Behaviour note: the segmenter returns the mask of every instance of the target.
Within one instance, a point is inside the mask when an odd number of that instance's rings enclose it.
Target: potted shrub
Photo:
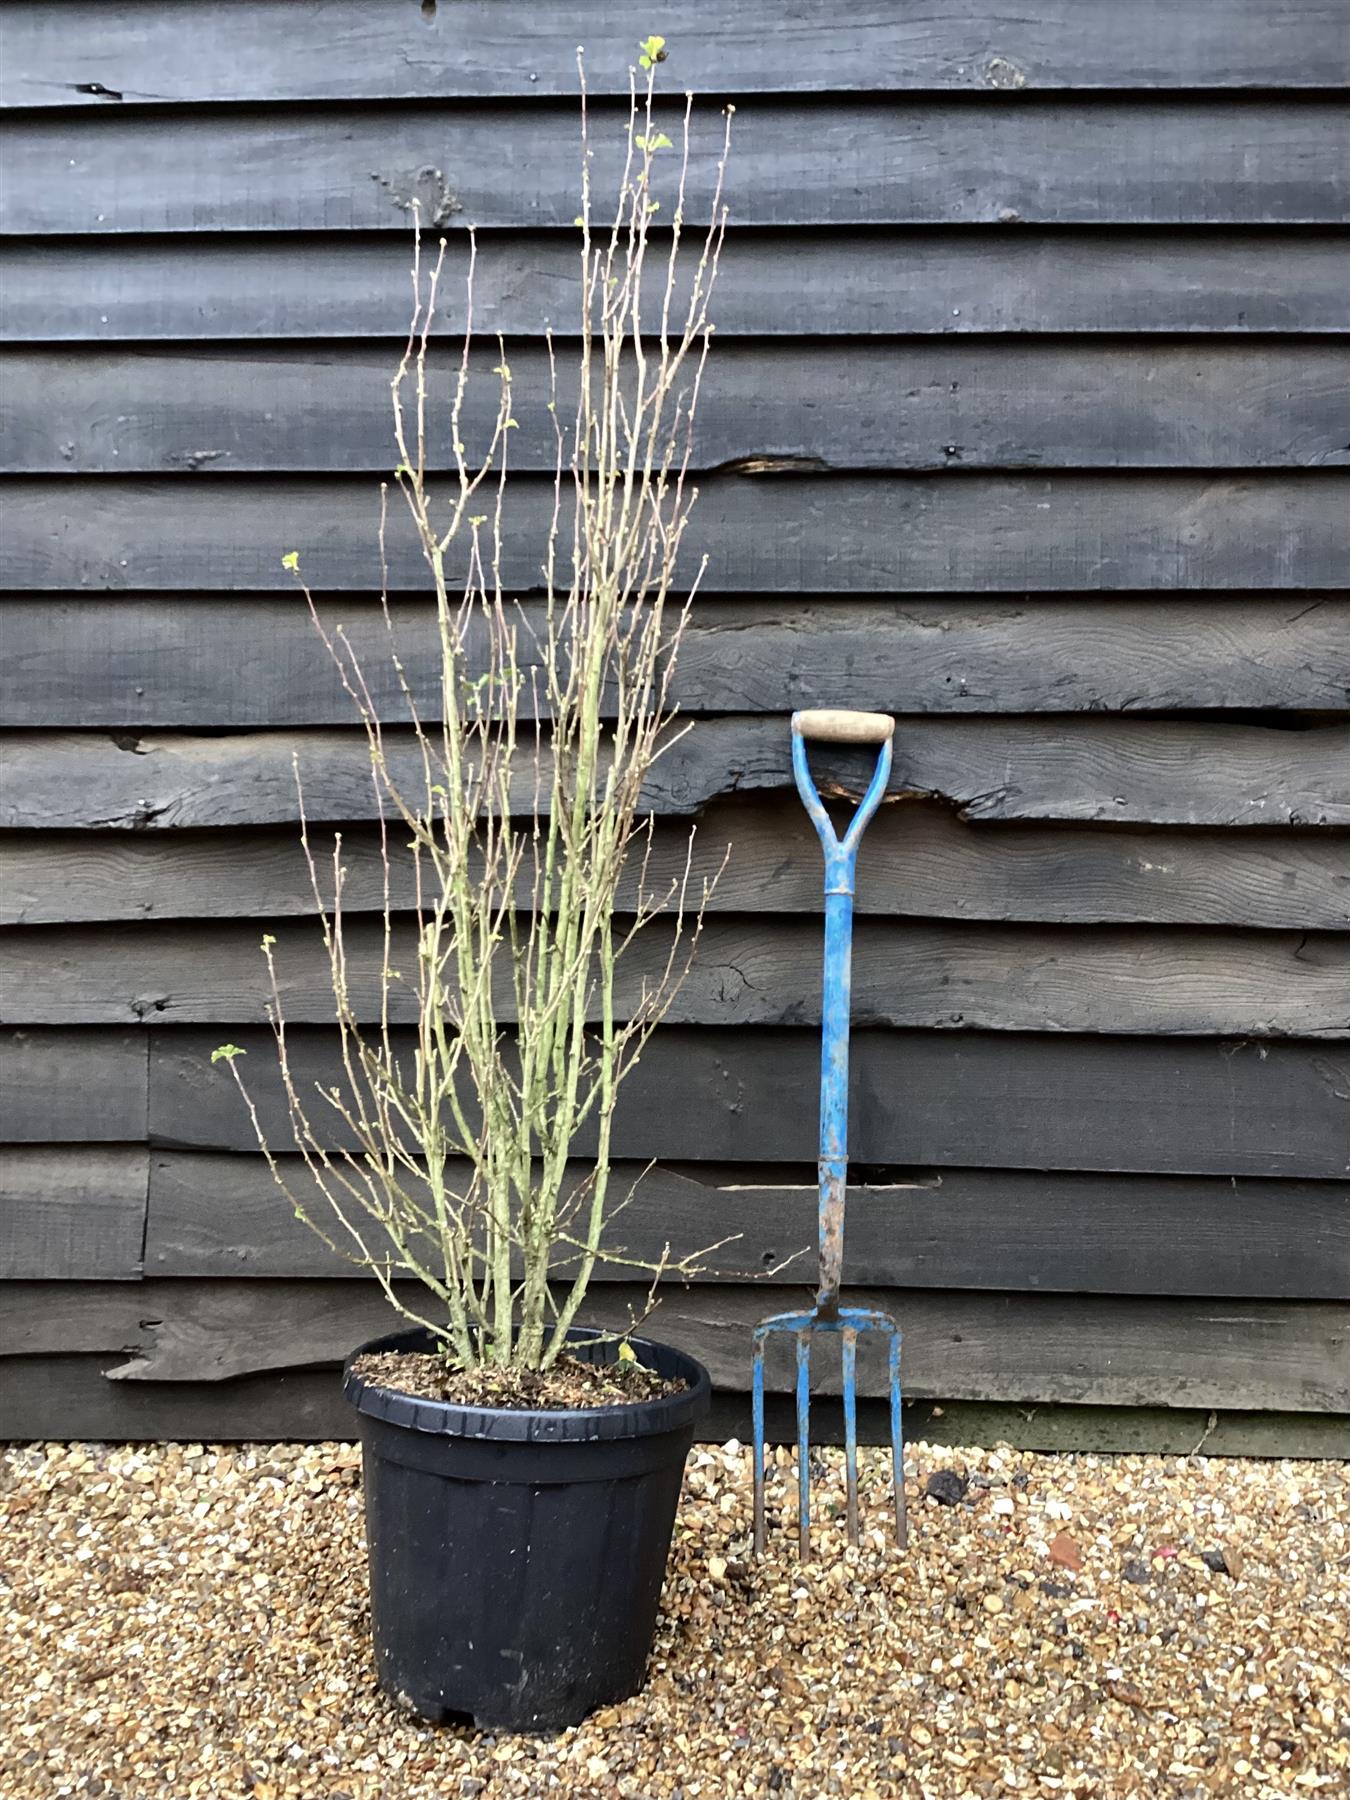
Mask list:
[[[300,1217],[380,1284],[404,1328],[355,1352],[344,1374],[363,1440],[375,1656],[380,1683],[415,1713],[500,1728],[557,1728],[634,1691],[643,1679],[687,1448],[710,1399],[708,1375],[691,1357],[638,1336],[587,1328],[587,1290],[605,1260],[660,1276],[695,1272],[692,1257],[635,1258],[612,1242],[611,1131],[621,1087],[689,967],[708,884],[648,882],[644,784],[676,736],[669,682],[688,600],[701,570],[675,572],[695,493],[688,479],[692,422],[711,331],[706,309],[724,231],[725,130],[709,224],[684,245],[691,102],[673,143],[654,118],[653,77],[664,46],[648,39],[630,90],[623,175],[612,220],[593,226],[584,82],[578,361],[571,379],[557,373],[564,348],[549,341],[557,467],[551,523],[539,548],[539,597],[521,603],[502,585],[503,548],[513,530],[509,457],[517,402],[503,345],[487,443],[466,447],[469,340],[448,383],[448,434],[434,418],[431,331],[447,251],[415,260],[416,314],[392,388],[398,466],[382,512],[382,550],[404,503],[428,570],[435,639],[420,664],[390,637],[398,717],[382,717],[367,676],[287,555],[365,729],[381,828],[384,926],[377,969],[355,970],[344,929],[342,838],[321,856],[302,817],[302,837],[331,974],[342,1079],[309,1092],[291,1062],[272,939],[264,939],[289,1140],[270,1142],[233,1045],[215,1051],[236,1077],[273,1173]]]

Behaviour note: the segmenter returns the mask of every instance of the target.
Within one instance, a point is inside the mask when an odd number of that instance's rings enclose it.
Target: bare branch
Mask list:
[[[313,1100],[300,1094],[290,1063],[279,982],[266,945],[280,1077],[307,1187],[291,1204],[335,1252],[373,1273],[393,1306],[433,1334],[453,1360],[547,1366],[560,1352],[601,1261],[650,1274],[649,1311],[662,1278],[692,1279],[708,1251],[644,1261],[605,1239],[627,1200],[610,1196],[610,1139],[621,1086],[690,970],[711,885],[691,892],[691,859],[663,894],[648,891],[649,826],[642,796],[655,763],[682,734],[670,696],[671,673],[701,568],[676,567],[697,491],[688,481],[694,416],[712,334],[707,309],[725,231],[723,141],[712,208],[688,294],[682,296],[692,100],[686,95],[677,143],[659,128],[654,65],[630,90],[619,193],[606,225],[593,221],[590,124],[581,70],[580,383],[572,421],[558,418],[557,344],[548,336],[555,473],[552,515],[540,553],[544,619],[531,627],[503,583],[503,549],[512,526],[511,442],[518,405],[504,343],[498,340],[497,407],[484,444],[465,442],[466,396],[472,380],[474,237],[467,234],[468,327],[448,378],[449,454],[433,425],[440,377],[432,329],[449,253],[443,238],[429,262],[415,220],[410,325],[391,384],[396,485],[426,564],[437,626],[438,680],[429,694],[416,687],[400,654],[384,581],[381,595],[396,690],[419,754],[394,769],[372,688],[341,626],[332,626],[300,579],[316,627],[366,733],[381,841],[384,894],[377,1017],[360,1017],[346,955],[341,835],[321,867],[301,802],[302,839],[332,986],[342,1079]],[[636,938],[662,919],[671,937],[666,955],[633,1004],[619,1009],[615,969]],[[286,1188],[293,1159],[273,1154],[237,1064],[231,1063],[275,1178]],[[392,860],[413,858],[412,915],[394,914]],[[593,1165],[578,1184],[572,1153],[584,1129],[597,1139]],[[378,544],[387,570],[389,482],[382,484]],[[669,247],[655,252],[651,233],[670,220]],[[389,1021],[412,1010],[407,1044]]]

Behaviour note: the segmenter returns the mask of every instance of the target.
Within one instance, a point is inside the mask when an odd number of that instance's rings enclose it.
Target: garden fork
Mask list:
[[[894,719],[884,714],[823,709],[795,712],[792,717],[792,761],[797,788],[822,844],[825,862],[825,920],[819,1156],[819,1283],[814,1310],[780,1314],[762,1321],[754,1331],[752,1398],[754,1450],[754,1548],[762,1555],[765,1539],[764,1357],[767,1338],[774,1333],[791,1333],[796,1338],[796,1403],[800,1557],[810,1558],[809,1475],[810,1356],[814,1335],[837,1334],[841,1340],[843,1410],[845,1431],[848,1533],[851,1544],[859,1543],[856,1412],[856,1358],[859,1333],[878,1332],[887,1338],[894,1499],[897,1543],[907,1545],[900,1374],[901,1332],[893,1319],[877,1311],[840,1306],[847,1172],[848,1065],[853,897],[857,850],[863,831],[883,799],[891,767]],[[837,837],[809,770],[806,740],[878,745],[873,777],[843,839]]]

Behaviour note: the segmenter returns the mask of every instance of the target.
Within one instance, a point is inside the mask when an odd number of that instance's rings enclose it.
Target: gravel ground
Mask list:
[[[910,1446],[912,1549],[903,1559],[884,1540],[887,1490],[878,1452],[867,1457],[864,1548],[848,1551],[837,1519],[818,1527],[819,1560],[802,1570],[793,1558],[784,1453],[772,1493],[781,1527],[762,1568],[748,1563],[749,1457],[739,1445],[694,1452],[648,1689],[556,1739],[501,1738],[421,1727],[379,1696],[369,1670],[357,1450],[330,1445],[244,1447],[51,1445],[0,1455],[0,1790],[8,1800],[71,1794],[114,1800],[466,1800],[541,1794],[720,1800],[721,1795],[842,1796],[1238,1796],[1350,1792],[1350,1482],[1345,1465],[1208,1459],[1068,1457]],[[824,1515],[842,1506],[839,1458],[824,1452],[814,1486]]]

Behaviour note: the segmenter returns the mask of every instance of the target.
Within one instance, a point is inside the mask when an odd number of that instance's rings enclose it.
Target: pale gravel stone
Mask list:
[[[357,1449],[322,1446],[38,1446],[0,1452],[0,1794],[7,1800],[73,1795],[106,1800],[493,1800],[536,1795],[705,1800],[754,1795],[955,1800],[964,1795],[1198,1799],[1350,1793],[1350,1482],[1345,1465],[1192,1458],[1057,1456],[910,1446],[911,1551],[903,1558],[887,1543],[884,1463],[866,1458],[864,1549],[844,1545],[840,1457],[821,1452],[816,1561],[803,1570],[792,1555],[789,1456],[779,1453],[770,1495],[776,1523],[770,1555],[758,1569],[748,1557],[749,1465],[738,1444],[692,1456],[652,1668],[645,1693],[554,1739],[502,1738],[422,1727],[378,1694],[370,1672]],[[943,1470],[970,1480],[964,1500],[942,1506],[922,1497],[929,1476]],[[1081,1573],[1052,1564],[1048,1547],[1063,1532],[1082,1555]]]

